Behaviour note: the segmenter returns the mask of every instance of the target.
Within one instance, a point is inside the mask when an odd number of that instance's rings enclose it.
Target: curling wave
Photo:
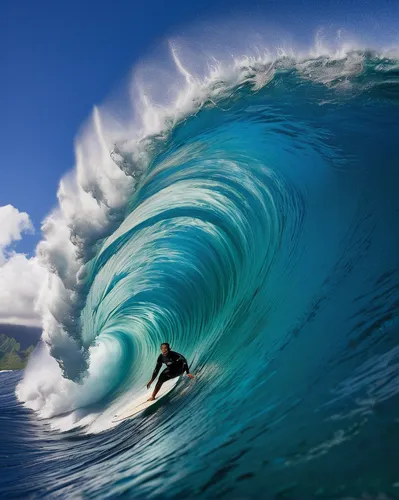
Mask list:
[[[145,385],[160,342],[167,341],[190,359],[205,394],[225,388],[232,406],[262,389],[258,381],[268,379],[268,366],[279,358],[280,384],[296,376],[295,392],[301,394],[321,359],[331,360],[339,353],[346,336],[358,338],[363,334],[346,326],[359,314],[358,305],[348,305],[364,286],[372,293],[371,283],[388,271],[387,288],[397,279],[392,249],[397,240],[397,231],[385,236],[386,266],[369,266],[367,281],[360,268],[376,258],[374,246],[376,226],[382,229],[393,217],[394,198],[385,179],[397,175],[392,163],[398,159],[393,137],[398,137],[398,60],[395,55],[354,49],[300,56],[289,53],[243,58],[211,66],[208,76],[196,77],[185,69],[174,48],[171,52],[184,87],[175,91],[173,103],[162,107],[151,102],[143,89],[135,98],[136,120],[117,124],[107,109],[94,111],[92,121],[76,144],[76,170],[62,179],[58,194],[59,208],[44,221],[44,236],[37,253],[50,272],[47,292],[43,302],[43,340],[16,391],[20,400],[46,418],[69,414],[52,424],[65,429],[81,424],[94,432],[111,426],[110,416]],[[281,350],[295,342],[306,357],[308,341],[317,344],[317,355],[303,366],[287,368],[291,354],[284,357]],[[387,302],[373,313],[386,325],[394,320],[394,298],[383,294]],[[316,315],[322,328],[318,335],[312,329]],[[263,395],[249,420],[261,411]],[[226,402],[223,397],[214,406],[214,412]],[[271,399],[278,397],[270,387]],[[305,330],[304,340],[297,340]]]

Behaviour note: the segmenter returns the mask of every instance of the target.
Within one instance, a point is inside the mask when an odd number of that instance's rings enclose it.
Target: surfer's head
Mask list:
[[[169,343],[163,343],[162,342],[161,347],[162,354],[167,355],[170,350],[170,348]]]

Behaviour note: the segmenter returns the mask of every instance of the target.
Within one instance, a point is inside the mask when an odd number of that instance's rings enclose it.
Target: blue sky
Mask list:
[[[248,0],[163,1],[106,1],[2,0],[0,7],[0,61],[2,72],[0,83],[0,126],[1,148],[0,175],[0,206],[10,204],[28,213],[37,229],[44,217],[56,203],[57,184],[62,175],[73,166],[73,141],[79,127],[97,103],[101,103],[122,81],[134,64],[167,35],[184,32],[201,20],[216,25],[226,18],[245,16],[261,17],[300,37],[308,37],[321,25],[341,25],[355,32],[366,32],[376,40],[394,38],[399,25],[399,2],[395,0],[362,1],[348,0],[269,1],[255,2]],[[31,252],[38,239],[38,235],[25,237],[17,246],[18,251]]]

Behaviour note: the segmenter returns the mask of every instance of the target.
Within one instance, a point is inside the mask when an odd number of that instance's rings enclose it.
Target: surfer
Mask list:
[[[148,390],[157,376],[163,363],[166,363],[166,368],[160,375],[152,395],[148,400],[149,401],[155,400],[156,395],[165,381],[182,375],[185,371],[190,379],[195,379],[194,375],[190,374],[188,365],[186,359],[180,354],[170,349],[169,343],[161,343],[161,353],[158,358],[157,362],[150,381],[146,385]]]

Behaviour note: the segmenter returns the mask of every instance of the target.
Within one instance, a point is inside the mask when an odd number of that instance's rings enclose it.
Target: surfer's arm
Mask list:
[[[189,373],[189,369],[187,361],[184,356],[178,353],[177,352],[178,356],[178,360],[183,362],[183,371],[185,371],[188,375]]]
[[[162,362],[161,355],[159,355],[155,368],[152,375],[151,382],[151,383],[154,381],[158,374],[161,368],[162,364]]]
[[[183,368],[186,373],[189,374],[189,369],[187,361],[184,357],[182,357],[183,361]]]
[[[195,377],[189,371],[189,367],[187,361],[184,356],[180,355],[182,359],[183,363],[183,366],[184,370],[187,374],[187,375],[190,379],[194,379]]]

